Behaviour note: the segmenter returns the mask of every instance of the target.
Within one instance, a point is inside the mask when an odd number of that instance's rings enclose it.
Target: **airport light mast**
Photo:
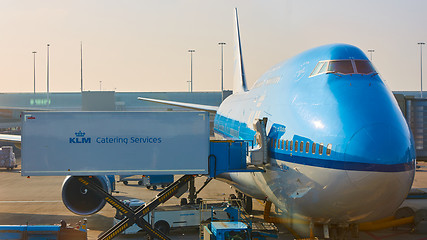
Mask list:
[[[50,44],[47,44],[47,105],[50,105],[49,90],[49,48]]]
[[[422,83],[422,46],[426,43],[424,42],[419,42],[418,45],[420,45],[420,75],[421,89],[420,94],[421,92],[421,98],[423,98]]]
[[[33,57],[34,69],[34,95],[36,92],[36,72],[35,74],[36,68],[36,64],[35,62],[36,60],[35,56],[37,52],[35,51],[31,52],[33,53]]]
[[[83,60],[82,51],[82,41],[80,45],[81,45],[81,92],[83,92],[83,62],[82,58]]]
[[[192,49],[188,50],[188,51],[190,54],[190,92],[193,92],[193,53],[196,51]]]
[[[221,42],[217,44],[221,46],[221,70],[220,68],[221,72],[221,92],[222,100],[224,99],[223,96],[223,90],[224,92],[223,83],[223,46],[227,44],[225,42]]]

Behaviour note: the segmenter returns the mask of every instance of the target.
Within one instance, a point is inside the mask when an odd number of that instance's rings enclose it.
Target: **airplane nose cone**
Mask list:
[[[360,129],[354,133],[347,145],[345,153],[346,162],[355,163],[360,163],[366,166],[359,165],[363,169],[355,169],[353,170],[383,171],[392,172],[396,171],[412,162],[414,158],[414,150],[411,143],[411,136],[404,133],[403,129],[398,128],[384,123],[385,124],[376,124],[367,126]]]
[[[349,164],[346,171],[352,187],[348,191],[350,198],[358,199],[352,203],[358,210],[354,212],[353,216],[358,216],[361,218],[374,220],[392,215],[406,197],[414,178],[415,155],[413,147],[411,143],[411,136],[398,128],[385,124],[375,124],[362,128],[353,135],[347,145],[345,157]]]

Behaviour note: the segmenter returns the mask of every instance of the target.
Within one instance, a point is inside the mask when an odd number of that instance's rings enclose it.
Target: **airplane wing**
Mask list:
[[[171,101],[162,100],[139,97],[138,96],[138,100],[140,100],[152,102],[169,105],[192,109],[196,110],[205,111],[213,113],[216,113],[218,109],[218,107],[217,106],[213,106],[197,104],[187,103]]]
[[[14,144],[16,147],[20,149],[21,147],[21,135],[2,134],[0,134],[0,141],[10,142]]]
[[[0,141],[6,141],[18,143],[21,142],[21,136],[19,135],[4,134],[0,134]]]

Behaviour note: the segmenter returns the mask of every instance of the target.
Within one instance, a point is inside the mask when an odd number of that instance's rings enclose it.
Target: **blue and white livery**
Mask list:
[[[331,224],[347,224],[371,221],[391,216],[407,196],[413,182],[415,170],[415,152],[412,134],[394,98],[365,54],[355,46],[344,44],[332,44],[311,49],[273,67],[262,76],[254,85],[251,90],[247,90],[243,65],[238,23],[236,26],[236,77],[234,81],[234,94],[224,100],[216,112],[214,128],[216,137],[220,139],[237,139],[250,141],[254,147],[258,146],[254,124],[259,119],[267,118],[266,131],[268,138],[267,162],[262,165],[266,172],[249,173],[245,172],[223,174],[219,177],[245,194],[256,198],[270,201],[292,217],[300,217],[316,223]],[[212,112],[213,107],[189,104],[192,109],[198,109]],[[166,103],[161,100],[143,99],[151,102]],[[173,102],[174,105],[185,106],[185,104]]]
[[[283,210],[320,223],[362,222],[375,220],[392,215],[406,197],[414,179],[415,155],[413,140],[410,130],[393,96],[361,50],[351,45],[339,44],[332,44],[309,50],[273,67],[259,79],[251,90],[232,95],[223,102],[218,110],[215,120],[215,134],[220,138],[253,140],[256,134],[252,126],[255,119],[268,118],[267,131],[269,138],[268,154],[269,158],[265,173],[230,173],[223,177],[243,192],[257,198],[270,200]]]

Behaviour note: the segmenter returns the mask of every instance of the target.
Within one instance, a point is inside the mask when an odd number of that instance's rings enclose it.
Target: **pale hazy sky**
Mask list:
[[[277,0],[273,1],[237,0],[120,0],[41,1],[25,0],[0,0],[0,77],[1,83],[0,92],[33,92],[33,51],[37,51],[36,58],[36,88],[37,92],[46,91],[46,44],[50,43],[50,92],[71,92],[80,91],[80,40],[83,44],[84,90],[99,90],[99,81],[102,81],[102,90],[131,91],[187,91],[190,77],[190,56],[187,49],[196,49],[193,58],[193,91],[216,91],[220,89],[220,48],[217,42],[225,42],[224,55],[225,89],[232,89],[233,61],[233,9],[238,6],[244,59],[249,86],[273,65],[307,49],[328,43],[346,43],[355,45],[363,50],[374,49],[373,62],[392,90],[419,90],[420,80],[420,50],[417,42],[427,41],[427,1],[419,0],[402,1],[392,0],[385,1],[361,0],[356,1],[334,0]],[[427,80],[424,85],[427,90]]]

